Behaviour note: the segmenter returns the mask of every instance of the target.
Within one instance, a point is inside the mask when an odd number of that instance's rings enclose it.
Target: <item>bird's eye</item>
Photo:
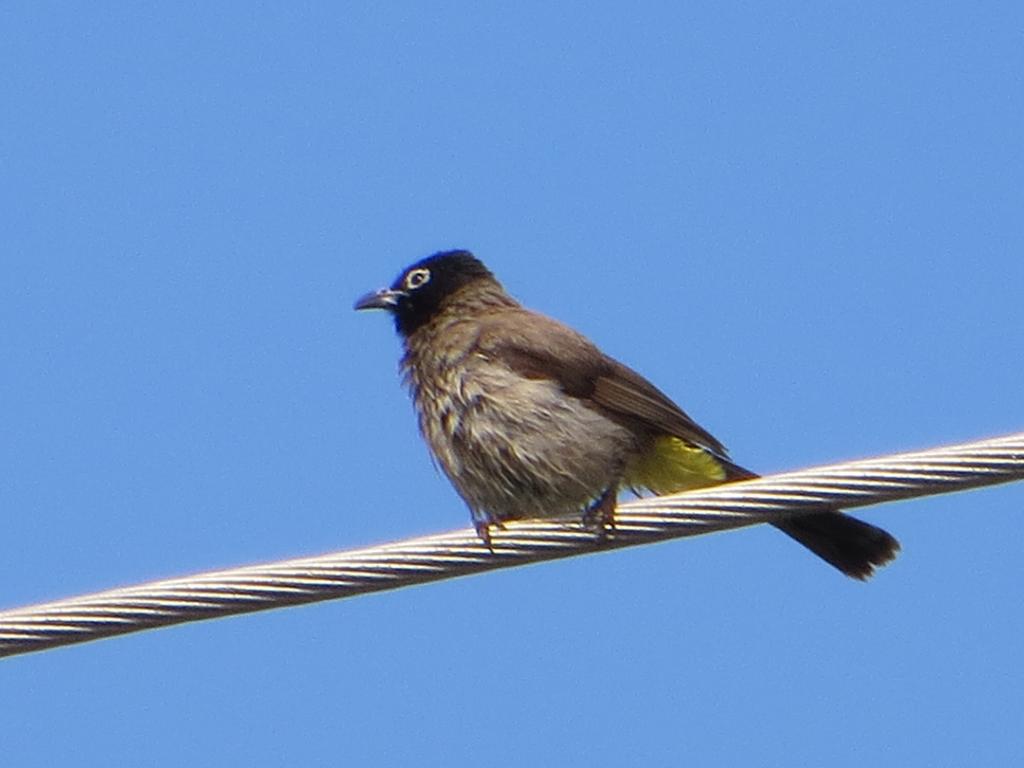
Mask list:
[[[428,282],[430,278],[430,271],[427,269],[414,269],[406,276],[405,283],[407,288],[412,289],[418,288]]]

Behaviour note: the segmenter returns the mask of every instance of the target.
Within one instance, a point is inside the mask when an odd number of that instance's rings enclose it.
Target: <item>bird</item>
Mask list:
[[[604,532],[613,527],[617,499],[622,489],[661,495],[758,477],[731,460],[724,445],[642,375],[602,352],[593,342],[569,326],[523,306],[509,294],[482,261],[466,250],[445,250],[423,258],[404,269],[389,287],[368,293],[355,301],[355,310],[381,309],[390,313],[404,347],[399,369],[413,401],[421,432],[437,464],[469,508],[473,524],[482,542],[491,548],[491,529],[513,520],[579,515],[582,523]],[[864,580],[895,557],[901,546],[890,533],[831,507],[772,523],[777,528],[849,577]]]

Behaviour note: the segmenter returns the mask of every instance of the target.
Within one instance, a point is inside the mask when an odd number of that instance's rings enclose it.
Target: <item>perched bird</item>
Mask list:
[[[505,291],[489,270],[467,250],[440,252],[409,266],[390,287],[362,296],[354,309],[384,309],[392,314],[405,348],[400,367],[413,398],[421,431],[438,463],[469,507],[479,536],[490,546],[490,527],[510,520],[582,514],[584,522],[604,528],[612,522],[619,488],[645,489],[663,495],[757,476],[729,460],[725,447],[645,378],[600,351],[591,341],[562,323],[524,308]],[[900,545],[887,531],[831,509],[796,517],[774,525],[848,576],[863,579],[895,557]]]

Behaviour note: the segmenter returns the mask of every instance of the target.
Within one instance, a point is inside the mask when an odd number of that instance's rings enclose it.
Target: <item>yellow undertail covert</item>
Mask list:
[[[631,463],[626,472],[625,484],[633,488],[645,488],[658,495],[673,493],[720,484],[726,480],[726,471],[715,457],[703,449],[689,444],[676,437],[664,436],[656,438],[653,448]]]

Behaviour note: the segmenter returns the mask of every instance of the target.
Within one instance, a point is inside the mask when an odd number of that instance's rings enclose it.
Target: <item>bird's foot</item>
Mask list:
[[[494,548],[492,543],[491,530],[492,525],[499,529],[504,529],[504,525],[500,522],[496,522],[488,520],[480,520],[474,520],[474,527],[477,535],[492,554],[494,553]]]
[[[582,521],[585,528],[596,530],[598,537],[598,543],[602,544],[607,540],[609,533],[613,532],[615,527],[615,514],[617,503],[617,490],[614,486],[607,489],[585,509]]]

